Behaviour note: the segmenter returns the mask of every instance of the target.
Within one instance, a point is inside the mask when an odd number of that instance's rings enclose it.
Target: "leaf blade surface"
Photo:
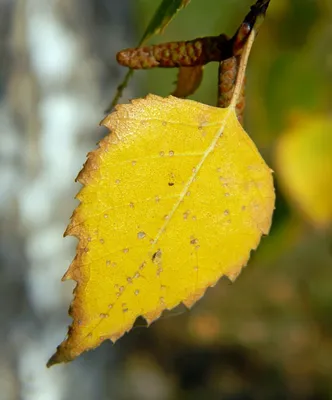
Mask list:
[[[163,310],[172,308],[182,302],[189,307],[200,298],[208,287],[214,286],[221,276],[225,275],[234,280],[247,261],[251,250],[257,247],[262,234],[268,234],[274,205],[274,192],[271,172],[259,154],[255,146],[238,122],[233,108],[220,109],[191,101],[150,95],[145,99],[135,100],[129,105],[121,105],[101,122],[112,131],[101,141],[98,149],[91,153],[78,179],[84,186],[77,196],[81,203],[75,212],[66,233],[79,237],[77,255],[64,278],[75,279],[78,283],[71,312],[74,321],[67,338],[59,347],[49,364],[71,360],[87,349],[94,348],[107,338],[115,341],[131,328],[138,316],[142,316],[150,323],[159,317]]]

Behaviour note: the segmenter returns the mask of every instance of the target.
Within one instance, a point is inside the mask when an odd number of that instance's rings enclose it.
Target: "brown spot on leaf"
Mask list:
[[[190,211],[187,211],[183,213],[183,217],[186,221],[188,219]]]
[[[137,238],[140,239],[144,239],[146,235],[146,233],[142,231],[141,231],[137,233]]]
[[[193,238],[190,240],[190,244],[194,245],[198,244],[198,239],[197,238]]]
[[[161,262],[162,252],[159,248],[158,251],[153,254],[152,258],[152,262],[156,263],[160,263]]]
[[[146,262],[144,262],[139,266],[139,270],[143,270],[145,268]]]

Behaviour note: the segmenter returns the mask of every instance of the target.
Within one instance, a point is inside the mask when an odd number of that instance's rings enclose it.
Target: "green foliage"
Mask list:
[[[162,31],[169,23],[178,11],[189,4],[190,0],[162,0],[162,1],[151,20],[140,42],[140,45],[147,40],[153,35]]]
[[[185,7],[189,4],[190,0],[162,0],[160,5],[155,12],[139,43],[141,45],[152,36],[157,33],[162,31],[169,23],[179,10]],[[122,95],[123,91],[128,85],[129,81],[133,74],[133,70],[129,69],[124,78],[121,84],[118,86],[117,91],[109,107],[107,108],[106,113],[110,112],[118,102]]]

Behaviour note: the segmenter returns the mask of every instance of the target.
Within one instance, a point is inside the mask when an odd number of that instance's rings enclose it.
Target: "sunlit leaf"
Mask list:
[[[77,256],[63,279],[76,279],[75,298],[71,308],[73,323],[68,335],[48,364],[71,360],[87,349],[94,348],[106,339],[116,340],[131,329],[137,317],[142,316],[150,323],[158,318],[165,309],[172,309],[181,302],[190,307],[202,296],[208,287],[214,286],[221,276],[225,275],[234,280],[248,260],[252,249],[256,249],[262,235],[269,231],[274,203],[274,193],[271,173],[252,142],[239,123],[234,110],[235,106],[224,109],[212,107],[192,101],[170,97],[166,99],[150,95],[146,99],[134,100],[131,104],[118,106],[115,112],[107,116],[103,122],[112,132],[100,142],[98,149],[89,154],[88,159],[77,180],[84,185],[77,197],[80,201],[65,234],[78,236]]]
[[[48,362],[48,366],[73,359],[86,350],[96,347],[106,339],[115,341],[132,328],[137,318],[144,318],[149,324],[159,318],[163,311],[173,309],[181,303],[190,308],[202,296],[207,288],[215,285],[222,275],[234,280],[249,259],[251,250],[256,249],[263,234],[267,234],[270,228],[275,197],[271,172],[238,121],[235,109],[240,98],[248,59],[256,34],[255,26],[242,51],[232,98],[228,107],[223,109],[173,97],[166,98],[150,95],[145,99],[133,100],[131,104],[118,106],[115,112],[108,115],[102,122],[111,132],[100,143],[98,149],[88,155],[88,159],[77,179],[83,186],[77,197],[80,201],[65,234],[76,236],[79,240],[76,257],[63,278],[76,280],[75,297],[70,309],[73,322],[67,337]]]
[[[293,122],[289,129],[282,135],[277,146],[276,159],[278,176],[281,181],[282,186],[289,197],[302,211],[307,218],[316,226],[326,226],[332,223],[332,190],[331,186],[332,178],[332,121],[331,117],[316,115],[299,115]]]

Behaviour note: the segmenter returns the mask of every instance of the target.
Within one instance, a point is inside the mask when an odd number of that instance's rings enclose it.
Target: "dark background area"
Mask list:
[[[73,400],[104,399],[117,400],[220,399],[229,400],[274,399],[317,400],[332,399],[332,121],[332,6],[330,0],[272,0],[267,18],[255,43],[248,70],[245,127],[268,163],[275,171],[277,198],[273,227],[235,283],[223,279],[190,311],[181,308],[164,316],[149,328],[137,327],[114,345],[107,343],[69,364],[46,369],[47,360],[63,337],[70,322],[67,311],[72,295],[73,284],[59,282],[74,255],[76,239],[61,237],[76,203],[74,197],[80,186],[73,182],[87,154],[105,133],[98,124],[126,70],[116,65],[115,55],[118,50],[136,45],[159,2],[154,0],[0,0],[0,396],[0,400]],[[163,34],[152,38],[154,43],[234,32],[251,5],[249,0],[192,0],[189,6],[176,17]],[[122,101],[152,93],[165,96],[173,91],[176,70],[136,71]],[[217,82],[217,65],[207,65],[202,86],[192,98],[211,105],[216,104]],[[324,146],[317,144],[317,138],[324,138]]]

